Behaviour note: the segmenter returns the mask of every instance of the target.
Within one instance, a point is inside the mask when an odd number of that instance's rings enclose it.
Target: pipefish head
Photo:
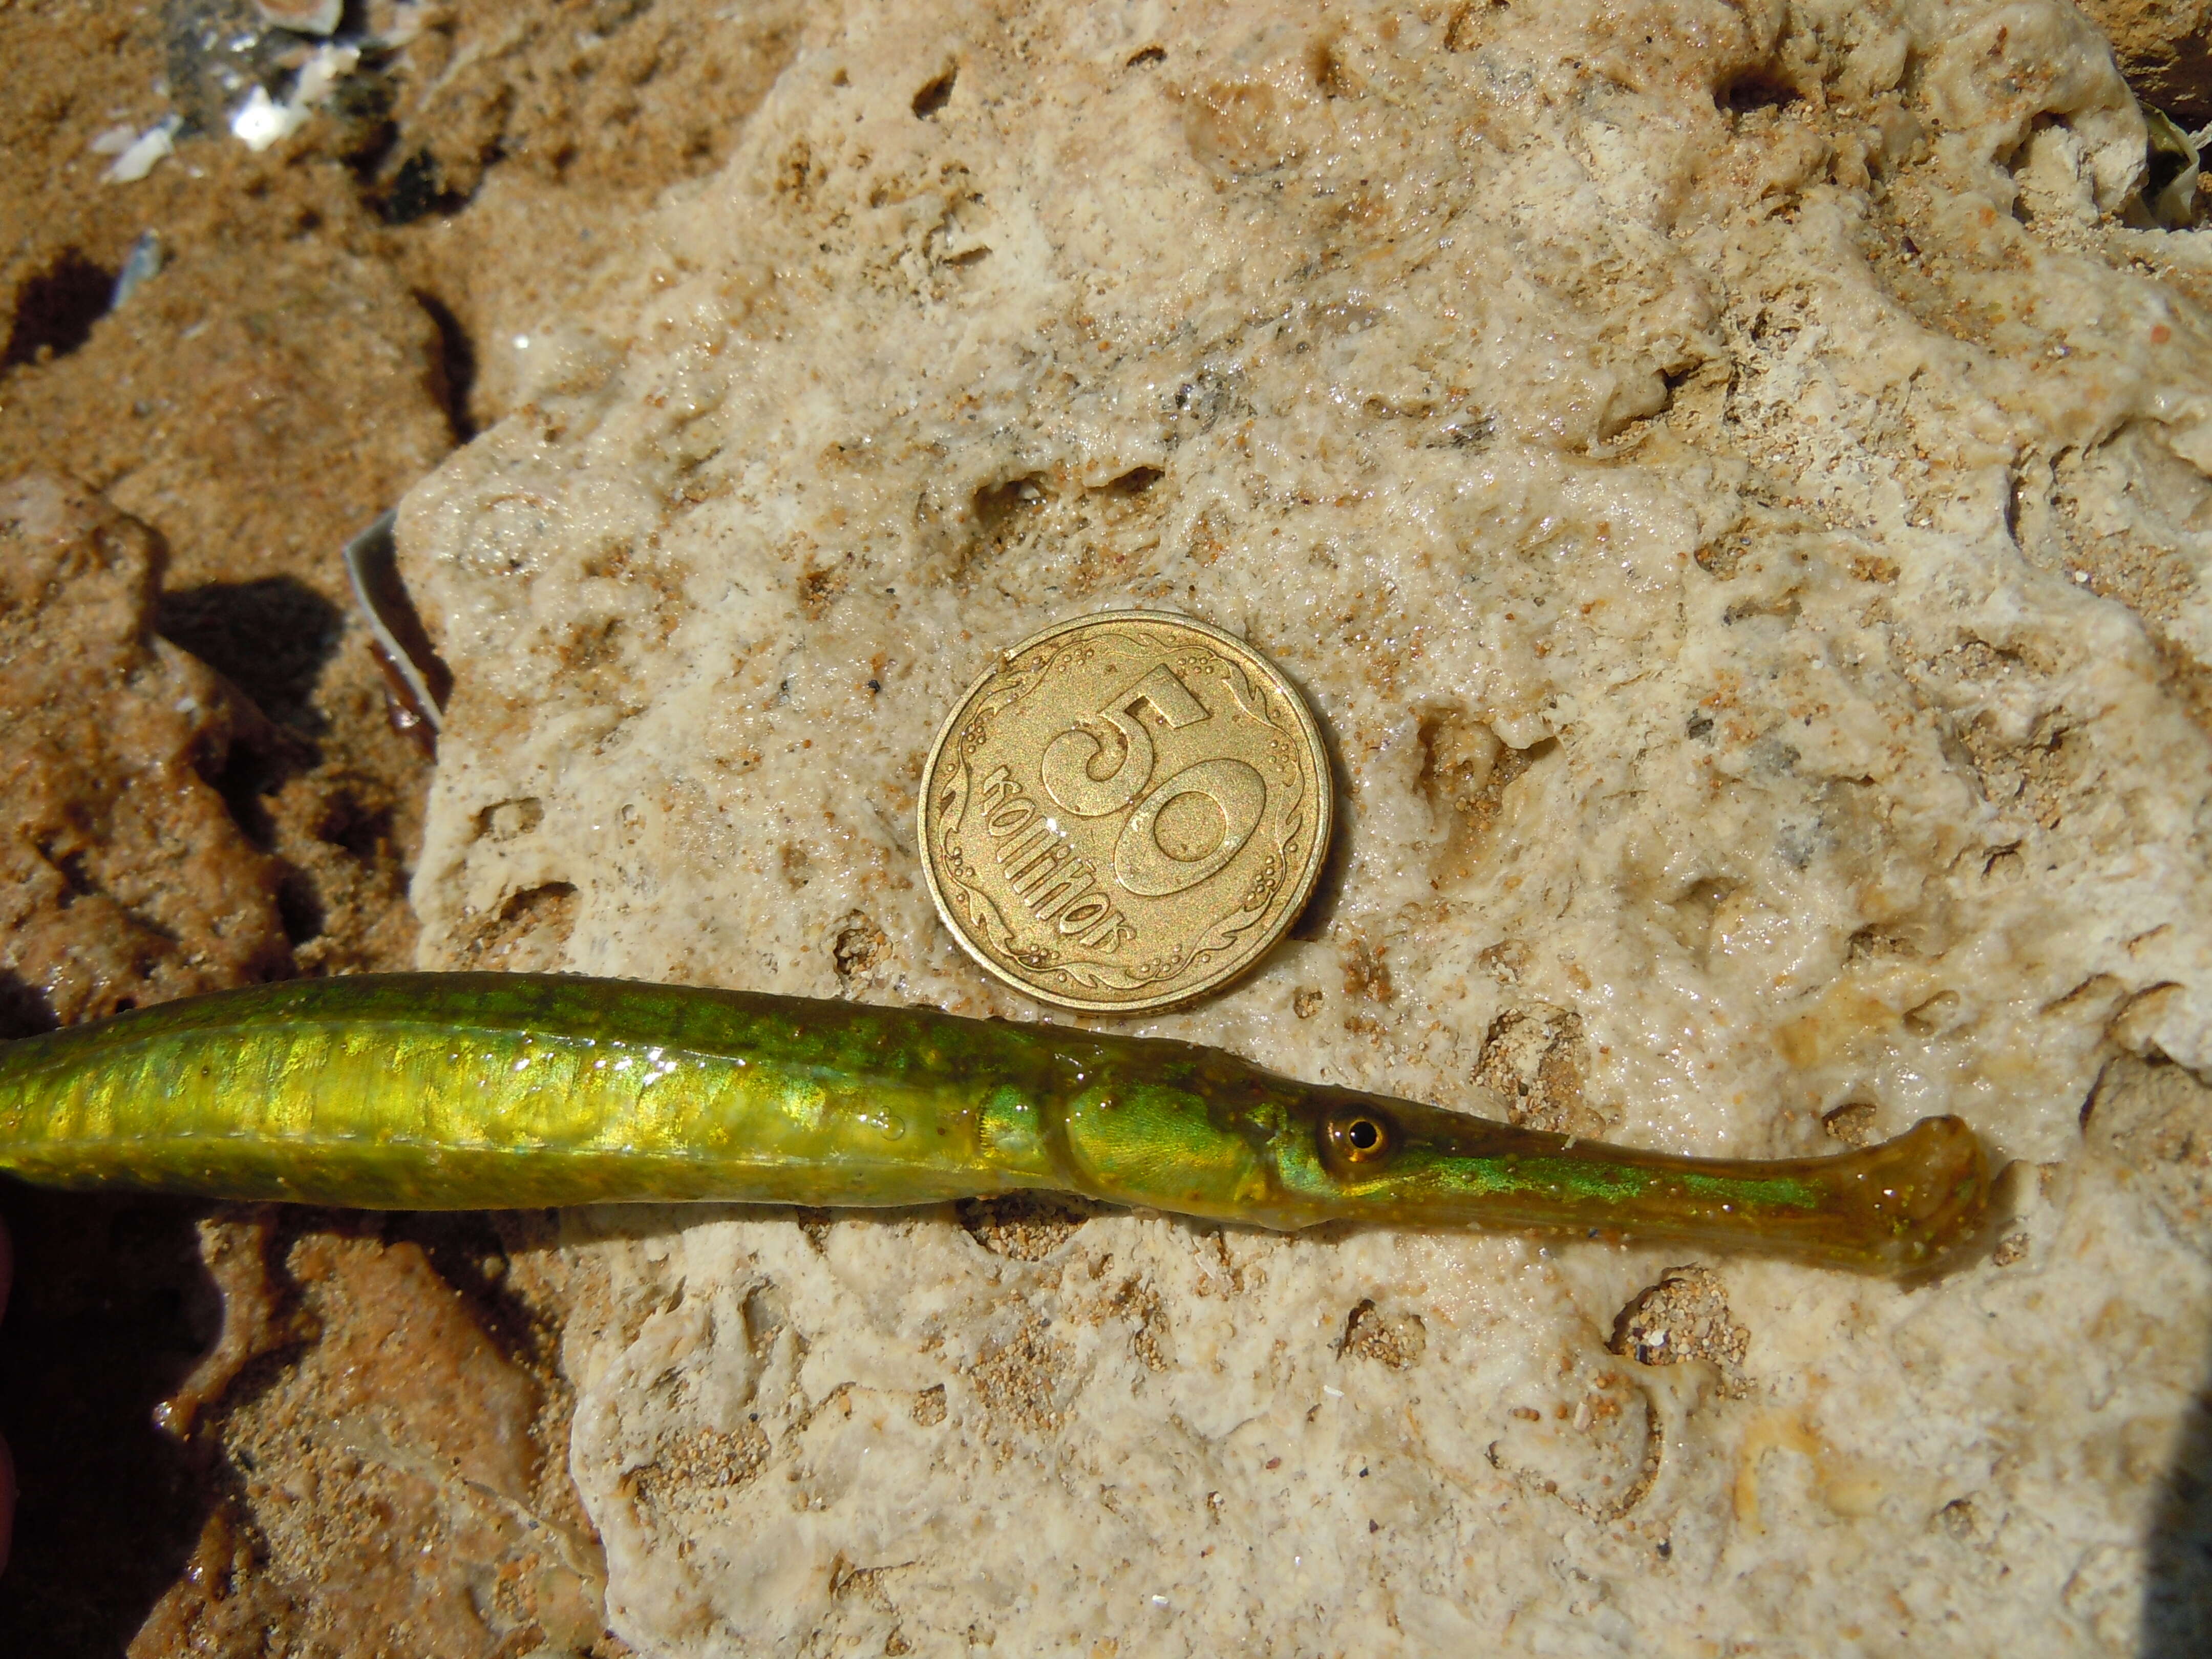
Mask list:
[[[1516,1224],[1513,1218],[1468,1200],[1490,1191],[1498,1159],[1546,1149],[1556,1139],[1418,1104],[1290,1081],[1178,1044],[1172,1064],[1157,1063],[1170,1052],[1163,1044],[1148,1066],[1105,1072],[1071,1095],[1064,1121],[1067,1151],[1084,1191],[1109,1200],[1286,1230],[1339,1219],[1407,1223]]]
[[[1698,1159],[1592,1142],[1350,1091],[1314,1089],[1291,1107],[1275,1146],[1280,1208],[1408,1225],[1477,1224],[1677,1241],[1722,1249],[1770,1252],[1867,1271],[1905,1274],[1933,1266],[1980,1231],[1987,1209],[1988,1170],[1978,1138],[1958,1118],[1931,1118],[1888,1142],[1838,1157],[1773,1160]]]
[[[1988,1174],[1979,1139],[1957,1118],[1929,1119],[1891,1141],[1837,1157],[1761,1161],[1688,1158],[1587,1141],[1353,1091],[1300,1085],[1187,1049],[1173,1060],[1093,1077],[1071,1096],[1063,1125],[1073,1170],[1087,1193],[1112,1201],[1289,1230],[1334,1219],[1416,1226],[1480,1226],[1675,1241],[1719,1249],[1765,1251],[1875,1273],[1910,1273],[1933,1266],[1979,1231],[1987,1206]]]

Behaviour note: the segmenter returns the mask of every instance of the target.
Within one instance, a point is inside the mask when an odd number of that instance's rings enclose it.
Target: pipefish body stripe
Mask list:
[[[42,1185],[149,1188],[222,1198],[422,1209],[708,1200],[826,1206],[895,1206],[1036,1189],[1285,1230],[1333,1220],[1611,1232],[1727,1248],[1754,1248],[1875,1271],[1909,1271],[1941,1258],[1980,1226],[1989,1185],[1980,1143],[1958,1119],[1930,1118],[1893,1140],[1833,1158],[1764,1162],[1688,1158],[1578,1140],[1399,1100],[1280,1078],[1224,1053],[1186,1043],[839,1002],[544,975],[404,974],[278,983],[191,999],[0,1046],[0,1169]]]

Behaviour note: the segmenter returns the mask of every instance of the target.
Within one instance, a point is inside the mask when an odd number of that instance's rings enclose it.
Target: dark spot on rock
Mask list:
[[[1338,1354],[1372,1360],[1395,1370],[1405,1370],[1417,1362],[1426,1349],[1425,1323],[1416,1312],[1390,1313],[1380,1310],[1372,1298],[1364,1298],[1352,1310],[1337,1346]]]
[[[1879,1109],[1873,1103],[1851,1101],[1838,1107],[1822,1115],[1823,1131],[1834,1139],[1853,1147],[1869,1146],[1876,1137],[1875,1125]]]
[[[912,101],[913,112],[919,118],[931,118],[945,106],[951,95],[957,76],[957,70],[949,69],[927,83],[915,94]]]
[[[54,1030],[58,1022],[45,994],[12,972],[0,969],[0,1042]]]
[[[13,319],[4,351],[0,349],[0,368],[14,367],[68,355],[86,343],[94,323],[109,310],[116,276],[72,249],[22,284],[15,297]]]
[[[386,223],[396,226],[408,225],[434,213],[451,215],[467,204],[469,193],[447,187],[435,158],[427,151],[419,150],[404,159],[384,185],[371,192],[370,204]]]
[[[1762,110],[1778,110],[1799,101],[1800,94],[1795,88],[1776,78],[1753,72],[1736,78],[1722,88],[1716,95],[1716,103],[1720,108],[1739,115]]]
[[[1039,1262],[1049,1257],[1098,1211],[1095,1205],[1054,1194],[1018,1193],[961,1201],[956,1207],[962,1226],[986,1249],[1012,1260]]]
[[[469,410],[470,397],[477,379],[477,360],[474,347],[455,314],[445,302],[434,295],[417,289],[413,296],[437,330],[441,347],[436,368],[435,393],[446,410],[456,444],[466,444],[477,434],[477,428]]]
[[[1607,1346],[1609,1351],[1647,1365],[1672,1365],[1695,1359],[1715,1364],[1722,1373],[1723,1390],[1735,1395],[1748,1391],[1741,1374],[1751,1334],[1734,1322],[1719,1275],[1699,1264],[1672,1267],[1620,1311]]]
[[[1110,481],[1105,487],[1109,491],[1129,496],[1139,495],[1147,490],[1164,475],[1161,468],[1149,465],[1139,465]]]

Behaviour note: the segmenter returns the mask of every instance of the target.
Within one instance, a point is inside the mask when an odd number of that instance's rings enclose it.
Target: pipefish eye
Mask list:
[[[1364,1163],[1379,1158],[1389,1150],[1391,1139],[1387,1124],[1376,1115],[1359,1112],[1330,1120],[1327,1131],[1333,1152],[1349,1163]]]

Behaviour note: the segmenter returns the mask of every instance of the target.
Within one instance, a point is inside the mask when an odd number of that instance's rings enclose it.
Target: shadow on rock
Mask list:
[[[301,582],[290,577],[274,577],[235,583],[213,583],[161,595],[155,623],[161,635],[221,672],[273,719],[298,731],[313,732],[324,723],[313,702],[317,680],[343,636],[344,616],[335,605]]]
[[[0,969],[0,1042],[37,1034],[53,1029],[57,1024],[52,1007],[43,993],[14,972]]]
[[[2148,1542],[2143,1628],[2140,1651],[2143,1659],[2197,1659],[2212,1650],[2212,1363],[2208,1363],[2205,1378],[2186,1417]]]
[[[118,1656],[190,1557],[206,1507],[193,1453],[155,1427],[154,1411],[193,1363],[208,1337],[216,1297],[195,1249],[194,1220],[205,1206],[172,1199],[59,1194],[0,1184],[0,1203],[15,1241],[17,1278],[0,1337],[0,1422],[15,1455],[21,1492],[13,1559],[0,1582],[0,1653]]]

